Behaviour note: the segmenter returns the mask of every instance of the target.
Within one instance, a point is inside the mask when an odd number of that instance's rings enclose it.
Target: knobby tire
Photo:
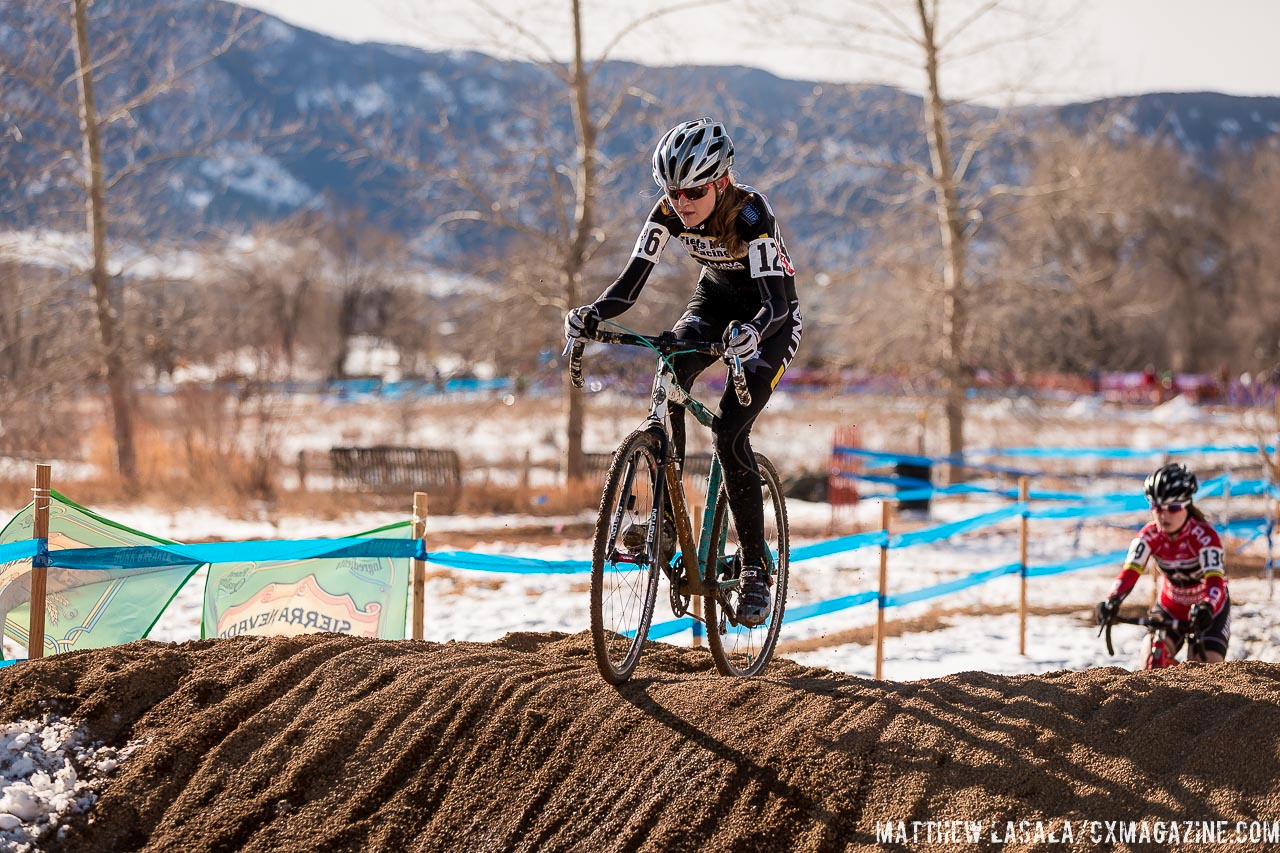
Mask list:
[[[729,676],[755,676],[763,672],[773,655],[783,623],[789,573],[789,534],[785,501],[776,469],[767,457],[757,453],[755,457],[763,481],[766,542],[774,556],[775,570],[770,591],[772,598],[770,615],[764,624],[753,628],[731,625],[723,605],[726,599],[732,609],[736,609],[738,597],[736,586],[704,597],[704,606],[709,648],[719,673]],[[728,505],[727,493],[723,485],[717,496],[712,526],[710,563],[711,567],[740,566],[740,560],[734,560],[740,550]]]
[[[637,563],[617,560],[630,552],[621,545],[621,537],[628,523],[648,522],[655,502],[660,474],[658,459],[660,447],[658,438],[649,432],[637,431],[628,436],[614,454],[603,489],[593,546],[590,621],[595,657],[602,677],[611,684],[621,684],[628,680],[637,666],[650,625],[657,593],[659,571],[650,554]],[[653,542],[654,554],[661,548],[662,525],[658,523]],[[627,507],[632,494],[635,498],[634,505]]]

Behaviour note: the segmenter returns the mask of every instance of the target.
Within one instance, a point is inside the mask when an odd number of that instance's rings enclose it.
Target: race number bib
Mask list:
[[[748,253],[751,278],[757,278],[776,275],[793,274],[789,260],[777,241],[771,237],[763,237],[751,242],[748,247]]]
[[[653,222],[648,222],[640,234],[633,252],[633,257],[639,257],[656,264],[670,236],[668,229],[661,225]]]
[[[1209,573],[1218,573],[1220,574],[1224,572],[1224,553],[1222,548],[1210,546],[1201,550],[1199,554],[1199,560],[1202,571]]]
[[[1133,567],[1142,570],[1147,560],[1150,553],[1149,547],[1141,537],[1137,537],[1132,542],[1125,560],[1124,565],[1128,567]]]

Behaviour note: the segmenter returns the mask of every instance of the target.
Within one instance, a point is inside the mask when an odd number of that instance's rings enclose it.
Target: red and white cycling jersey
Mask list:
[[[1209,601],[1213,606],[1215,616],[1221,611],[1227,599],[1224,552],[1219,536],[1209,524],[1189,515],[1186,523],[1172,538],[1154,521],[1147,523],[1131,543],[1125,562],[1125,567],[1116,582],[1112,594],[1125,595],[1132,589],[1150,561],[1154,560],[1160,575],[1159,602],[1174,618],[1186,619],[1191,607],[1200,601]]]

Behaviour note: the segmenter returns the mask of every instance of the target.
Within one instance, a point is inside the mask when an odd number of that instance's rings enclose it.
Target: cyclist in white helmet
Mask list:
[[[717,454],[723,467],[729,502],[744,553],[739,619],[749,625],[763,624],[770,610],[769,576],[766,570],[762,492],[750,440],[750,430],[799,346],[802,324],[792,265],[771,206],[763,195],[751,187],[738,184],[730,170],[734,156],[733,144],[723,124],[708,117],[676,124],[658,142],[652,158],[653,178],[662,191],[641,231],[631,257],[619,277],[593,302],[567,313],[564,333],[570,341],[582,335],[589,322],[616,317],[634,305],[669,239],[674,235],[703,270],[685,312],[673,327],[678,336],[692,340],[723,339],[728,352],[743,359],[752,405],[743,407],[730,386],[722,396],[715,437]],[[693,353],[676,357],[673,363],[678,381],[686,387],[716,359]],[[676,454],[683,456],[685,436],[683,408],[671,407],[672,431]],[[741,324],[736,335],[730,333],[734,322]]]

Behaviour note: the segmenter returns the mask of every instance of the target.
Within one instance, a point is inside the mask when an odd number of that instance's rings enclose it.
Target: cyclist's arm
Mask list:
[[[1121,572],[1117,578],[1110,595],[1122,599],[1128,595],[1144,572],[1151,555],[1150,547],[1141,534],[1132,540]]]
[[[619,316],[635,304],[670,237],[670,230],[660,217],[661,200],[641,230],[631,257],[618,278],[609,285],[593,303],[603,320]]]

